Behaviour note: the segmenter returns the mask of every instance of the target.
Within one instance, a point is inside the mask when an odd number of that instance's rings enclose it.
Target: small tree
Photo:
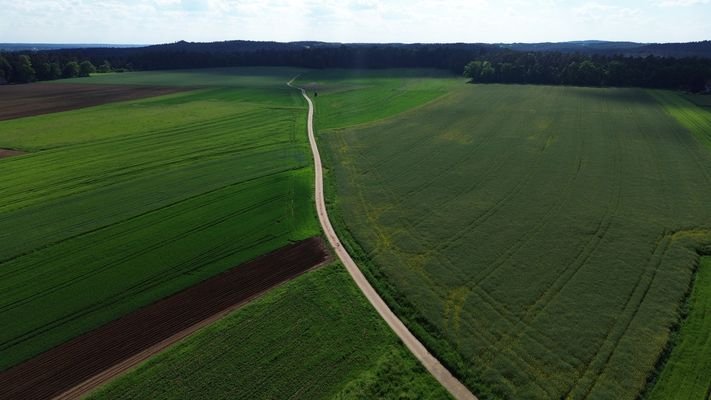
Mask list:
[[[32,66],[29,56],[25,55],[21,55],[17,57],[14,67],[13,80],[19,83],[26,83],[34,81],[36,73]]]
[[[58,62],[51,62],[53,63],[49,63],[49,79],[53,80],[61,78],[62,74],[62,71],[60,66]]]
[[[45,62],[38,67],[37,72],[37,76],[38,80],[55,80],[60,78],[62,74],[61,68],[58,63],[54,62]]]
[[[102,64],[97,68],[97,72],[102,73],[106,73],[111,72],[112,69],[111,65],[108,60],[104,60],[103,64]]]
[[[470,82],[487,82],[492,81],[495,75],[495,70],[489,61],[470,61],[465,67],[464,72],[464,76],[470,78]]]
[[[96,73],[96,68],[90,61],[86,60],[81,62],[79,66],[79,75],[83,77],[87,77],[92,73]]]
[[[75,61],[71,61],[66,64],[65,65],[62,72],[62,77],[65,78],[71,78],[76,77],[79,75],[80,69],[79,64]]]
[[[482,66],[482,61],[471,61],[465,66],[463,75],[471,80],[471,82],[477,82],[481,74]]]
[[[577,78],[575,83],[581,83],[585,85],[598,86],[602,83],[602,71],[597,64],[590,60],[584,60],[579,64],[577,74]]]
[[[614,60],[609,62],[605,71],[606,80],[605,83],[609,85],[621,85],[628,81],[627,76],[627,69],[624,63]]]
[[[485,60],[482,64],[481,69],[480,78],[482,82],[489,82],[493,80],[495,76],[496,72],[495,68],[492,66],[490,62],[486,61]]]
[[[49,63],[45,62],[37,66],[36,71],[36,75],[38,80],[48,80],[49,78],[49,72],[50,66],[49,68]]]

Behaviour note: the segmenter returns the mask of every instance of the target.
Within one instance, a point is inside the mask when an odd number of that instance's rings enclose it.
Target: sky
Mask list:
[[[572,0],[341,0],[82,0],[0,0],[0,43],[95,43],[140,44],[167,43],[178,41],[264,40],[287,41],[311,40],[337,42],[399,42],[406,43],[477,42],[496,43],[586,40],[590,39],[647,42],[685,42],[711,39],[711,0],[650,0],[644,1]]]

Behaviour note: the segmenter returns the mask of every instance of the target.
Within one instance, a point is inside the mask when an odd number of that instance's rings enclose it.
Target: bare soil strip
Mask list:
[[[323,240],[318,236],[285,247],[244,264],[134,312],[74,339],[10,369],[0,373],[0,399],[24,399],[77,398],[200,328],[218,319],[237,307],[272,288],[326,261],[328,257]]]
[[[24,152],[13,150],[0,148],[0,159],[8,157],[16,156],[20,155],[25,154]]]
[[[70,84],[34,83],[19,85],[8,85],[0,86],[0,121],[24,117],[71,110],[114,102],[157,96],[187,90],[187,88],[147,87],[140,86],[118,85]]]
[[[313,130],[313,120],[314,108],[311,100],[304,89],[296,87],[292,85],[294,78],[286,85],[299,89],[308,104],[308,113],[307,128],[309,141],[315,163],[315,199],[318,217],[324,232],[329,242],[359,288],[380,315],[411,352],[422,364],[456,400],[477,400],[476,396],[444,367],[410,331],[394,313],[379,295],[365,277],[347,251],[342,245],[329,219],[324,199],[323,184],[323,170],[320,155]]]

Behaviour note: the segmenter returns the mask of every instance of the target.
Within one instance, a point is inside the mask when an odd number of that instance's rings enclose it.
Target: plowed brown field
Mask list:
[[[70,110],[115,102],[149,97],[173,93],[186,90],[186,88],[148,87],[124,85],[61,84],[43,83],[31,83],[33,84],[0,86],[0,120],[4,120]]]
[[[197,285],[145,307],[52,349],[0,374],[0,399],[47,399],[70,393],[67,397],[78,396],[109,379],[114,375],[140,362],[162,348],[185,336],[184,332],[193,331],[205,321],[209,321],[277,285],[295,277],[328,259],[322,238],[314,237],[282,248],[209,279]]]

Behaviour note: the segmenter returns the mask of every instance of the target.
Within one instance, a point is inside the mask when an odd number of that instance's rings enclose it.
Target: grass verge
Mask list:
[[[650,383],[650,389],[640,397],[652,400],[661,400],[670,399],[687,400],[708,399],[711,394],[711,331],[711,319],[709,311],[711,307],[711,257],[702,257],[688,301],[684,304],[680,326],[674,332],[670,341],[669,350],[658,366],[658,372]]]

